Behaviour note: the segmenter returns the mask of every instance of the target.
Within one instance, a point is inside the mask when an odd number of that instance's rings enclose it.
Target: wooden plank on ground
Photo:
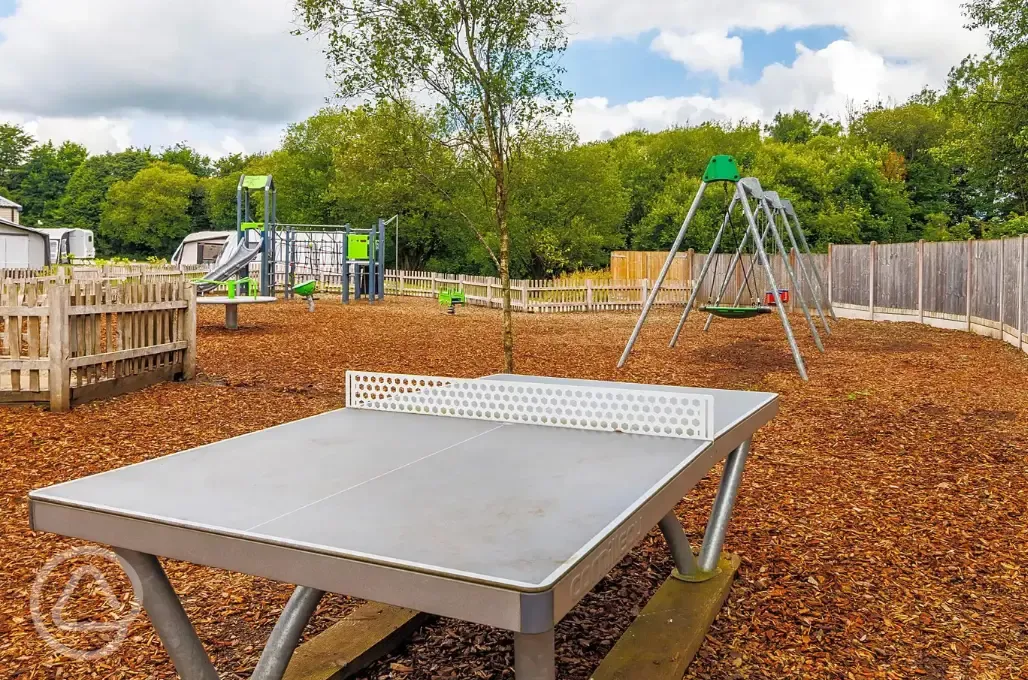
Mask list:
[[[396,648],[430,617],[426,614],[412,610],[373,602],[368,602],[356,609],[343,619],[299,647],[294,654],[282,680],[343,680],[353,676]]]
[[[135,374],[112,380],[107,380],[87,385],[78,386],[71,388],[71,405],[74,406],[91,401],[108,398],[140,390],[158,383],[173,380],[176,374],[181,372],[181,366],[169,365],[159,369]]]
[[[699,649],[709,628],[723,605],[740,564],[738,556],[725,554],[720,562],[718,574],[712,579],[703,583],[686,583],[670,578],[661,586],[640,614],[591,676],[591,680],[680,680]]]

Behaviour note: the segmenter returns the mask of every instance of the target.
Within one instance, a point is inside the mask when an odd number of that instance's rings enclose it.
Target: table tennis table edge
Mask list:
[[[243,532],[237,533],[185,522],[171,522],[164,518],[147,518],[87,504],[63,502],[34,493],[30,494],[30,523],[32,528],[198,564],[383,602],[521,632],[558,622],[600,579],[657,524],[658,520],[740,443],[749,439],[756,430],[775,416],[779,403],[774,395],[761,406],[729,426],[719,438],[673,470],[544,580],[533,584],[348,551],[327,551],[321,546],[279,541]],[[390,573],[400,581],[425,582],[423,586],[410,586],[402,590],[425,588],[466,591],[459,598],[483,598],[492,605],[470,616],[459,607],[442,607],[439,602],[405,600],[389,601],[391,588],[361,587]],[[334,562],[333,571],[345,567],[367,575],[338,575],[327,583],[314,573],[297,573],[295,566],[302,556],[310,560],[320,558]],[[285,551],[294,556],[292,568],[263,568],[265,559],[274,564],[268,552]],[[518,620],[499,614],[500,598],[508,609],[517,599]],[[227,541],[233,550],[213,544],[206,550],[195,548],[197,544]],[[240,557],[245,553],[261,553],[265,557]],[[370,572],[385,570],[375,579]],[[69,524],[75,524],[77,531],[68,531]],[[444,581],[453,588],[441,587]]]

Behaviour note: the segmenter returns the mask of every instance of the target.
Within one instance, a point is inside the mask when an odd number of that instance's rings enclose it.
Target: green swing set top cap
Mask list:
[[[267,186],[268,179],[268,175],[255,175],[251,176],[243,176],[243,187],[247,189],[263,189]]]
[[[718,155],[711,158],[703,177],[704,183],[723,182],[730,182],[734,183],[740,181],[741,175],[736,161],[733,156],[725,155]]]

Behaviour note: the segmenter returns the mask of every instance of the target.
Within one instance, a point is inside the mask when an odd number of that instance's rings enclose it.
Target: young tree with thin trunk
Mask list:
[[[324,36],[332,73],[344,98],[369,98],[392,103],[394,110],[434,143],[447,146],[470,172],[490,216],[488,225],[455,207],[486,248],[497,267],[502,286],[504,371],[513,372],[514,335],[511,316],[509,207],[512,174],[517,171],[522,143],[557,115],[570,109],[571,95],[561,87],[559,58],[567,46],[564,0],[297,0],[298,15],[307,31]],[[418,125],[428,108],[445,122],[439,126]]]

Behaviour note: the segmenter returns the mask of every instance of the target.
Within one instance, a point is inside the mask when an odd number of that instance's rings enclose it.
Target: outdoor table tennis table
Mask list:
[[[214,680],[218,677],[156,555],[298,585],[271,634],[252,678],[280,679],[321,596],[329,591],[514,631],[517,680],[554,680],[554,625],[658,524],[669,544],[679,578],[701,581],[715,574],[753,433],[778,413],[776,394],[506,375],[467,379],[348,372],[346,408],[30,493],[31,528],[112,545],[140,590],[142,603],[183,680]],[[727,459],[700,553],[696,556],[672,509],[720,460]]]

